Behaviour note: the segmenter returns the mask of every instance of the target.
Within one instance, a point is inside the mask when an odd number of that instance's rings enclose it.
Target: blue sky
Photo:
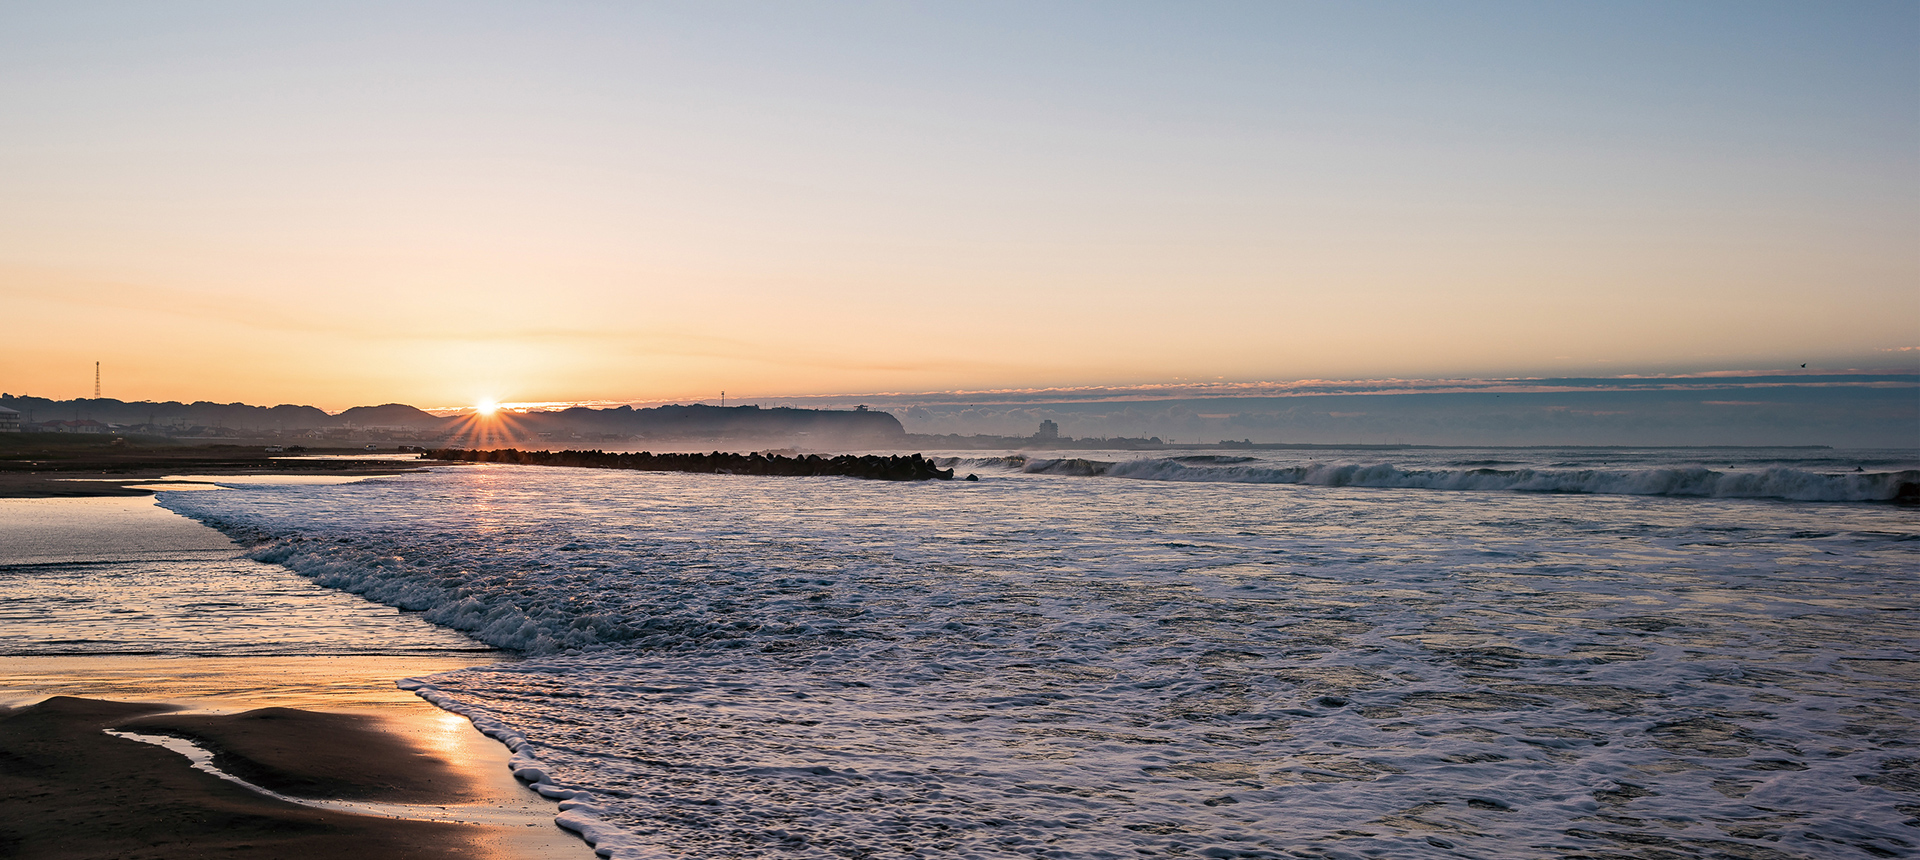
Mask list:
[[[90,393],[92,361],[102,361],[118,398],[310,403],[703,400],[724,389],[752,397],[1323,379],[1612,376],[1617,374],[1914,367],[1920,327],[1920,5],[1909,3],[701,3],[626,4],[12,4],[0,10],[0,292],[18,348],[0,363],[0,388],[61,398]]]

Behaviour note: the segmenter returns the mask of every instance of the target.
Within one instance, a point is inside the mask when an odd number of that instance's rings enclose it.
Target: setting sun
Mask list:
[[[500,405],[497,401],[490,399],[483,399],[476,403],[474,407],[475,414],[489,417],[495,414],[499,410]]]

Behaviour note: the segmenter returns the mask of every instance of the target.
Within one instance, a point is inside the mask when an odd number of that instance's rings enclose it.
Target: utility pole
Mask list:
[[[725,408],[725,393],[723,389],[721,392],[721,408]]]

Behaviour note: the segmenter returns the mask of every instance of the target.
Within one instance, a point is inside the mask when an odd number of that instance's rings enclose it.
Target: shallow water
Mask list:
[[[993,471],[980,483],[915,484],[475,466],[327,487],[272,487],[168,496],[165,503],[259,546],[251,555],[530,654],[530,660],[425,678],[424,694],[489,726],[521,750],[520,760],[614,856],[769,857],[1474,856],[1759,857],[1904,855],[1915,841],[1916,589],[1920,535],[1912,507],[1763,500],[1150,481]]]
[[[431,655],[489,652],[493,650],[465,635],[316,584],[281,567],[247,558],[230,539],[155,505],[152,498],[107,498],[0,500],[0,657],[68,657],[118,655],[164,655],[173,657]]]

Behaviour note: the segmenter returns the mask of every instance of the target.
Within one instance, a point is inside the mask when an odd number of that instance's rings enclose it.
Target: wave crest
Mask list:
[[[1288,466],[1248,464],[1253,458],[1174,457],[1111,462],[1076,458],[1013,457],[954,458],[945,463],[980,468],[996,467],[1025,473],[1085,477],[1100,476],[1152,481],[1281,484],[1340,487],[1774,499],[1801,501],[1850,502],[1920,499],[1920,470],[1831,474],[1780,467],[1757,471],[1720,471],[1702,467],[1668,467],[1637,469],[1403,469],[1390,464],[1327,463]]]

